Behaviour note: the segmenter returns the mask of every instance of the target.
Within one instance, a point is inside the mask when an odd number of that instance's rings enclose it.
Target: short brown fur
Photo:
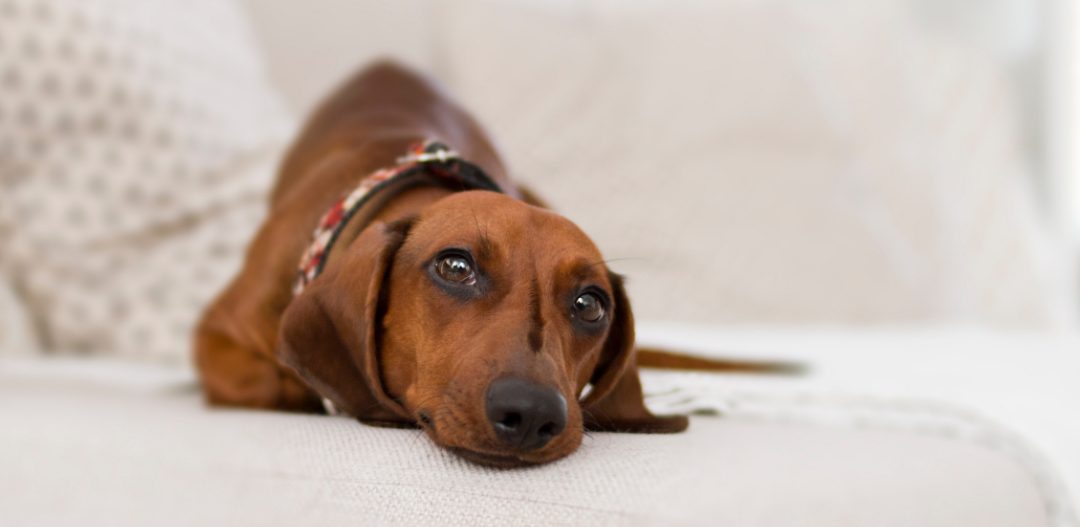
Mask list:
[[[285,159],[271,197],[270,213],[250,247],[242,271],[205,313],[197,329],[195,356],[206,399],[213,405],[321,412],[320,396],[330,399],[340,410],[370,424],[421,427],[438,444],[477,462],[504,465],[547,462],[568,455],[579,446],[584,428],[633,432],[676,432],[687,428],[686,417],[655,417],[645,409],[635,364],[633,316],[620,279],[608,271],[596,246],[570,221],[545,209],[510,180],[502,162],[476,122],[427,81],[393,64],[381,63],[365,70],[349,81],[316,112]],[[435,136],[488,173],[506,192],[458,191],[424,183],[380,196],[352,219],[331,254],[323,274],[294,299],[290,290],[299,258],[320,215],[366,173],[393,164],[410,143]],[[494,438],[483,414],[484,388],[493,380],[510,374],[555,388],[569,401],[567,429],[543,448],[530,452],[506,452]],[[468,247],[485,273],[482,295],[466,301],[443,294],[426,274],[433,256],[446,247]],[[610,297],[611,314],[602,328],[586,331],[576,328],[567,311],[572,298],[582,286],[597,287]]]

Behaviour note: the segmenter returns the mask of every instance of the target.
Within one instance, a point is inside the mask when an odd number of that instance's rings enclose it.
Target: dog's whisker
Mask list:
[[[648,262],[653,260],[651,258],[641,257],[622,257],[616,258],[605,259],[594,262],[587,264],[588,267],[594,267],[600,265],[605,265],[615,262],[635,261],[642,262]]]

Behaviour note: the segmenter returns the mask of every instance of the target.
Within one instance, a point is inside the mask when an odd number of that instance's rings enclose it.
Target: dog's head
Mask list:
[[[655,417],[645,409],[635,366],[633,316],[619,277],[608,270],[594,244],[575,225],[558,215],[493,192],[472,191],[451,195],[426,208],[419,216],[388,225],[379,223],[368,226],[286,310],[279,357],[317,391],[351,415],[371,423],[419,424],[436,443],[476,462],[497,465],[540,463],[563,457],[578,448],[585,427],[602,430],[663,432],[680,431],[687,425],[684,417]]]

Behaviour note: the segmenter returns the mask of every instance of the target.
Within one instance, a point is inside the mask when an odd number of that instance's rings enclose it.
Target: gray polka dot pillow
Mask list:
[[[236,270],[243,250],[262,213],[277,154],[292,124],[266,79],[242,11],[232,2],[221,0],[187,0],[183,2],[146,2],[142,0],[0,0],[0,269],[17,288],[45,348],[50,351],[111,354],[177,363],[186,361],[192,326],[199,312]]]

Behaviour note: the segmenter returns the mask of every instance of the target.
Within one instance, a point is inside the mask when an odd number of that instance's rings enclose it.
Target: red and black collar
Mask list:
[[[321,273],[326,263],[328,254],[349,220],[374,196],[386,188],[417,177],[428,176],[437,182],[456,191],[477,190],[502,191],[498,184],[477,166],[461,158],[459,154],[442,143],[430,139],[411,146],[405,155],[397,159],[394,166],[379,169],[365,176],[353,190],[339,200],[321,217],[313,234],[313,240],[301,257],[293,290],[294,295],[299,295],[309,283]]]

